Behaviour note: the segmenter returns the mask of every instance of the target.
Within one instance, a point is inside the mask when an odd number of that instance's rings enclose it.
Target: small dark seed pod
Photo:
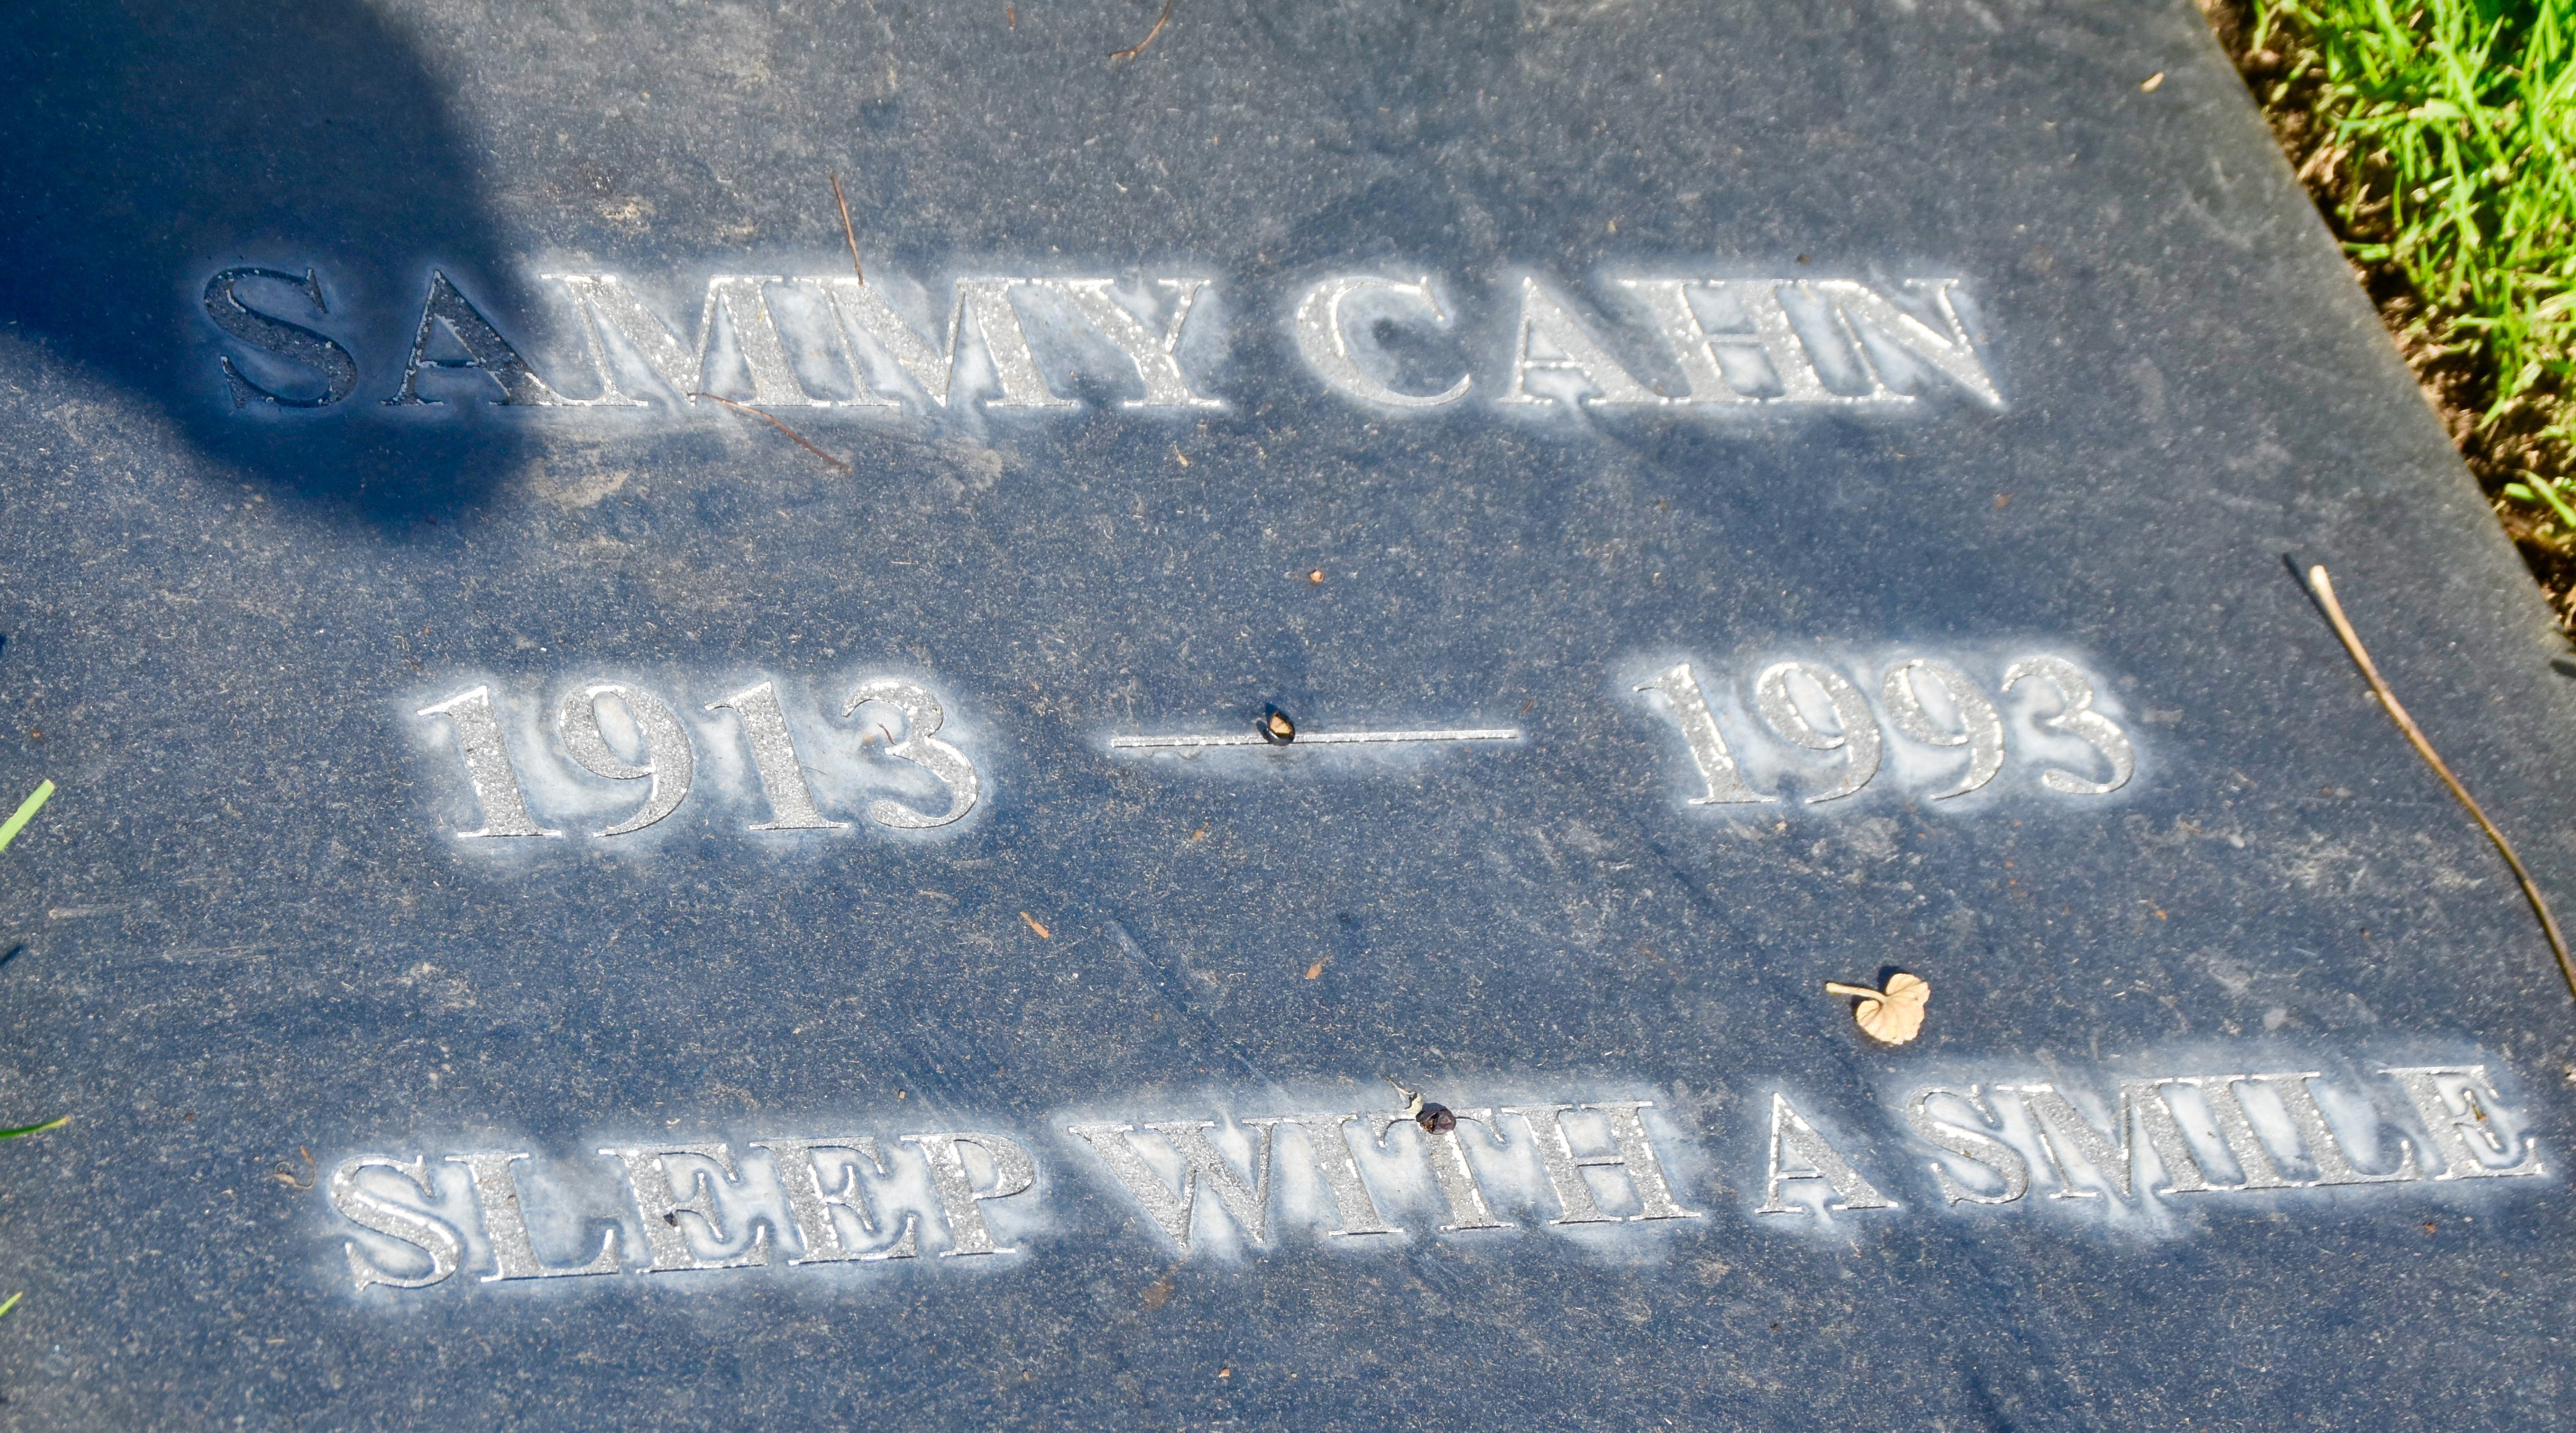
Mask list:
[[[1435,1103],[1425,1103],[1416,1117],[1418,1124],[1428,1133],[1439,1133],[1451,1131],[1456,1128],[1456,1118],[1447,1106]]]
[[[1257,730],[1267,742],[1276,745],[1292,744],[1296,736],[1296,727],[1292,717],[1275,706],[1270,706],[1265,709]]]

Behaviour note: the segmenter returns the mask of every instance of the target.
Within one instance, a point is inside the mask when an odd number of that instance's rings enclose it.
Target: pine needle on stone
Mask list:
[[[847,203],[836,174],[830,175],[831,184],[844,226],[845,234],[853,264],[854,275],[863,287],[865,280],[853,224]]]
[[[1163,30],[1171,17],[1175,0],[1167,0],[1157,20],[1144,38],[1133,47],[1111,53],[1109,57],[1112,61],[1122,61],[1134,59],[1150,46]]]
[[[711,399],[737,411],[761,418],[800,446],[843,472],[853,472],[852,465],[818,447],[782,421],[762,410],[719,395],[702,391],[688,395],[693,399],[701,397]]]
[[[2307,570],[2308,587],[2372,691],[2410,744],[2460,803],[2504,858],[2540,923],[2571,996],[2576,996],[2576,967],[2560,929],[2542,893],[2509,842],[2449,768],[2385,682],[2338,601],[2325,567],[2312,564]]]

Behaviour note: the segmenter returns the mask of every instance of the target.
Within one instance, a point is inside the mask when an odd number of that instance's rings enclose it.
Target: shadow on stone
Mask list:
[[[197,450],[286,496],[386,524],[471,506],[519,462],[525,445],[511,424],[483,411],[501,390],[481,373],[440,371],[422,395],[446,401],[392,408],[433,271],[444,273],[487,314],[526,314],[533,307],[490,229],[475,163],[449,122],[445,92],[410,35],[367,7],[344,3],[89,4],[59,0],[13,11],[11,44],[0,61],[0,320],[48,352],[96,371],[165,412]]]

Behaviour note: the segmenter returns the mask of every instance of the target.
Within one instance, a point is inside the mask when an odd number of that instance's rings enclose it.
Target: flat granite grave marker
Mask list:
[[[2545,1427],[2565,1400],[2576,1013],[2507,871],[2376,705],[2283,557],[2327,563],[2394,686],[2553,891],[2576,890],[2566,648],[2197,15],[2181,4],[1492,5],[310,6],[33,7],[7,60],[0,401],[0,800],[58,787],[0,861],[0,1126],[71,1119],[0,1150],[0,1412],[20,1427]]]

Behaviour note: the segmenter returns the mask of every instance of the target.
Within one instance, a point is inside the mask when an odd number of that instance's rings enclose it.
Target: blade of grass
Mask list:
[[[71,1116],[65,1115],[40,1124],[22,1127],[0,1130],[0,1139],[17,1138],[45,1132],[64,1126],[70,1122]]]
[[[54,793],[56,786],[49,780],[43,780],[4,823],[0,823],[0,851],[4,851],[43,807]]]
[[[2576,530],[2576,508],[2569,505],[2556,484],[2535,476],[2529,484],[2509,484],[2503,490],[2510,496],[2529,501],[2543,502],[2572,530]]]

